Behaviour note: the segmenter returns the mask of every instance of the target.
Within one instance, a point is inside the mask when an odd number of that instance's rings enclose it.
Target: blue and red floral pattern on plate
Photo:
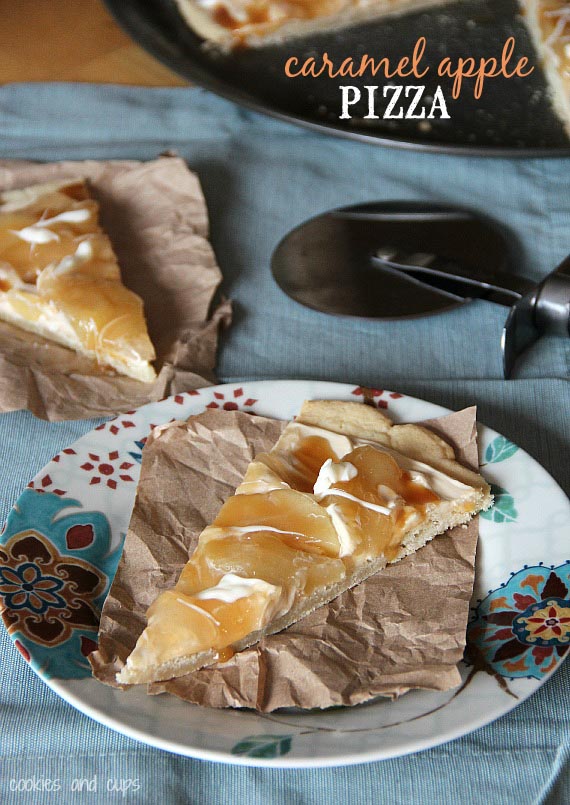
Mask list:
[[[116,569],[119,551],[109,553],[110,529],[107,517],[101,512],[80,510],[80,503],[51,493],[40,494],[27,488],[9,516],[0,547],[0,595],[3,605],[2,618],[19,651],[41,674],[63,678],[78,678],[91,675],[86,656],[95,648],[101,607]]]
[[[552,670],[567,652],[570,645],[570,561],[557,567],[547,568],[543,566],[527,567],[512,575],[509,581],[488,595],[476,608],[474,616],[468,627],[468,643],[476,647],[492,670],[504,677],[512,678],[531,677],[539,679]]]

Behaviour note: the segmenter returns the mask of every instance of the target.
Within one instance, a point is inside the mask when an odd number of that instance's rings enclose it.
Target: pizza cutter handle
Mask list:
[[[532,291],[521,298],[511,309],[504,328],[501,342],[503,357],[504,377],[509,378],[519,355],[545,334],[567,337],[570,335],[570,256],[563,263]]]
[[[570,336],[570,275],[558,272],[549,275],[539,289],[535,307],[535,322],[539,332],[562,336]]]

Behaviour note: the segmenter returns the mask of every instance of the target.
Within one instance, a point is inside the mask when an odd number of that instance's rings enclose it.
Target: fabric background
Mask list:
[[[166,149],[176,150],[200,176],[210,212],[212,241],[225,277],[223,291],[235,301],[235,323],[223,339],[217,368],[220,381],[309,377],[390,388],[454,408],[477,403],[480,420],[506,435],[536,457],[568,492],[570,433],[570,341],[545,337],[521,365],[515,381],[502,380],[499,341],[506,310],[482,301],[437,317],[394,323],[334,319],[294,304],[272,282],[268,260],[277,241],[296,224],[331,207],[377,199],[423,199],[471,206],[500,220],[519,242],[519,273],[538,280],[570,252],[570,161],[566,159],[489,159],[416,153],[345,141],[307,131],[251,113],[198,89],[155,90],[83,85],[8,85],[0,90],[0,158],[49,160],[95,158],[153,158]],[[0,801],[7,803],[63,802],[61,793],[26,794],[10,792],[10,779],[98,776],[100,787],[107,778],[139,779],[139,791],[125,795],[100,790],[98,794],[69,795],[69,802],[268,803],[384,802],[389,803],[570,803],[570,666],[567,662],[535,695],[495,723],[443,746],[400,759],[337,769],[291,771],[242,768],[178,757],[143,745],[104,728],[65,704],[34,675],[1,629],[0,688],[1,757]],[[0,415],[0,513],[2,521],[30,478],[58,451],[94,426],[94,422],[45,423],[24,412]]]

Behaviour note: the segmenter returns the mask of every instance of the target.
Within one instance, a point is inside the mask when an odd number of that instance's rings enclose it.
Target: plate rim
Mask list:
[[[224,81],[209,74],[200,67],[189,69],[181,68],[177,60],[153,38],[149,39],[148,30],[141,22],[139,0],[131,0],[130,4],[121,0],[103,0],[105,6],[115,21],[130,38],[160,62],[178,75],[197,84],[223,98],[260,114],[322,134],[327,134],[335,137],[413,152],[494,158],[558,158],[570,156],[570,146],[547,147],[479,146],[421,141],[410,138],[400,138],[386,134],[379,136],[355,130],[328,122],[313,121],[300,115],[289,114],[269,105],[257,101],[248,94],[238,89],[228,87]],[[137,14],[133,14],[130,10],[133,1],[137,3]]]
[[[53,680],[41,678],[57,695],[80,712],[100,724],[145,745],[184,757],[231,765],[266,768],[305,769],[333,768],[392,760],[441,747],[491,724],[509,713],[528,699],[554,674],[561,668],[567,658],[565,657],[539,681],[539,685],[526,696],[508,703],[507,707],[499,715],[483,716],[470,723],[469,728],[458,727],[449,731],[444,739],[433,742],[431,738],[415,739],[413,746],[406,750],[382,751],[381,756],[374,751],[363,752],[359,754],[310,759],[279,757],[268,759],[233,754],[219,750],[205,749],[187,746],[168,739],[149,735],[139,729],[125,725],[112,717],[100,718],[100,712],[94,707],[84,704],[78,696],[51,684]],[[201,707],[185,702],[192,707]],[[93,678],[87,682],[96,682]],[[76,702],[82,703],[80,708]]]
[[[42,675],[41,670],[32,665],[32,670],[41,680],[62,699],[88,717],[108,728],[146,745],[186,757],[233,765],[268,768],[329,768],[394,759],[441,746],[475,731],[495,721],[510,712],[532,695],[554,674],[561,668],[569,653],[539,679],[529,692],[521,693],[519,698],[506,701],[500,713],[483,714],[473,720],[466,726],[462,724],[447,730],[444,737],[431,735],[421,738],[411,738],[409,747],[402,750],[401,746],[393,751],[385,749],[362,751],[357,754],[332,755],[328,757],[304,758],[282,756],[269,759],[231,754],[229,750],[206,749],[182,743],[178,740],[156,736],[121,721],[83,700],[79,694],[67,687],[68,683],[100,685],[92,676],[81,679],[61,679]],[[336,394],[345,398],[355,390],[355,384],[307,379],[275,379],[257,380],[217,384],[198,390],[213,393],[238,388],[244,386],[248,389],[267,388],[278,384],[303,388],[309,384],[317,389],[330,392],[329,398],[334,399]],[[454,410],[425,399],[406,394],[405,399],[431,407],[430,417],[449,414]],[[553,486],[561,492],[570,508],[570,500],[560,485],[540,463],[524,449],[519,447],[521,454],[545,474]],[[177,395],[172,395],[164,399],[141,406],[130,413],[135,414],[143,409],[171,402]],[[96,431],[96,426],[62,449],[73,447]],[[493,437],[502,435],[478,420],[478,424]],[[11,510],[17,508],[25,489],[20,494]],[[43,466],[33,477],[38,477],[45,471]],[[104,425],[114,421],[113,417],[104,421]],[[385,394],[399,393],[384,389]]]

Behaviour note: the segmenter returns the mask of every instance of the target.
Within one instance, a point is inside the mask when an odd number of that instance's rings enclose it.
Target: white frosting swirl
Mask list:
[[[226,603],[231,603],[239,599],[250,596],[255,593],[260,593],[268,598],[280,595],[281,588],[271,584],[261,579],[255,578],[242,577],[232,573],[226,573],[215,586],[208,588],[192,595],[193,598],[203,600],[213,599],[220,600]]]
[[[86,221],[90,218],[91,214],[90,210],[84,208],[80,209],[63,212],[50,218],[40,220],[32,226],[25,227],[20,230],[9,230],[19,238],[32,244],[43,244],[52,241],[58,241],[59,237],[57,233],[50,230],[51,225],[58,223],[81,223]]]

